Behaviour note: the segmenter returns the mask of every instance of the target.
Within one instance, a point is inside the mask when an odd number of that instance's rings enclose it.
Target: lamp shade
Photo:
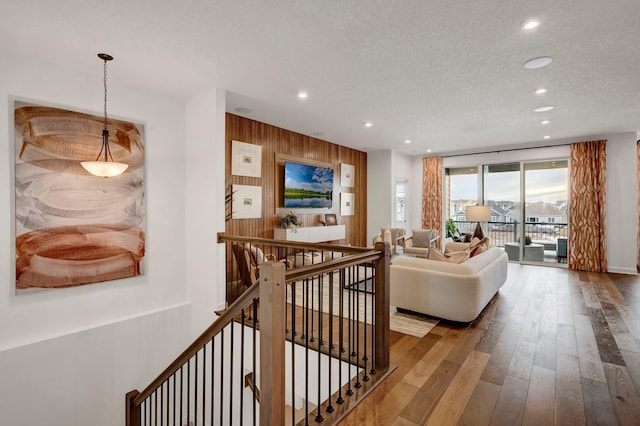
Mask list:
[[[93,175],[101,177],[113,177],[117,176],[121,174],[128,168],[128,164],[115,162],[111,161],[110,162],[104,161],[86,161],[81,163],[82,167],[86,170]]]
[[[491,217],[491,206],[466,206],[466,220],[472,222],[485,222],[490,221]]]

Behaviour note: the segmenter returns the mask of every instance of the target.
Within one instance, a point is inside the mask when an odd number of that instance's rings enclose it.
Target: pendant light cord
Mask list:
[[[104,60],[104,75],[103,79],[104,85],[104,129],[107,130],[107,60]]]

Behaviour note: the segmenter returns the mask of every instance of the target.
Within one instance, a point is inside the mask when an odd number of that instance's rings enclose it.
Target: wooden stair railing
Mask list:
[[[283,305],[285,298],[285,276],[284,265],[276,263],[269,265],[262,270],[260,279],[244,292],[232,305],[185,350],[154,380],[141,392],[134,390],[126,393],[126,426],[138,426],[142,424],[141,405],[168,380],[179,371],[204,347],[227,326],[233,323],[234,319],[243,314],[243,310],[251,306],[255,300],[274,301],[280,300]],[[284,316],[273,314],[283,307],[273,304],[273,308],[268,309],[269,303],[264,303],[260,312],[260,321],[262,329],[260,365],[261,371],[269,371],[273,373],[262,376],[261,382],[264,389],[263,394],[271,404],[260,404],[260,419],[267,419],[265,424],[280,424],[280,420],[284,418],[284,406],[278,408],[277,403],[282,398],[272,398],[271,394],[276,391],[279,395],[284,393],[284,368],[279,363],[284,360],[284,355],[279,353],[284,351]],[[268,333],[267,328],[275,330]],[[174,418],[178,415],[172,412]],[[182,417],[178,422],[183,422]]]
[[[126,394],[126,426],[161,424],[242,424],[243,403],[253,405],[253,424],[257,421],[257,404],[261,424],[292,424],[285,416],[285,393],[292,399],[297,396],[308,402],[304,422],[334,424],[358,404],[393,368],[389,363],[389,274],[390,246],[380,243],[374,249],[350,248],[347,256],[287,271],[283,263],[271,262],[260,265],[258,281],[243,291],[213,324],[209,327],[148,386],[141,392],[134,390]],[[339,315],[312,305],[298,306],[292,286],[288,295],[288,286],[306,281],[307,299],[310,291],[322,291],[322,276],[340,276],[339,298],[348,293],[349,303],[358,303],[363,293],[344,286],[344,272],[350,268],[360,268],[375,265],[375,293],[371,295],[373,320],[367,325],[355,306],[339,328],[340,338],[332,341],[335,331],[324,334],[325,344],[323,349],[323,330],[337,325],[337,315],[343,321],[342,304]],[[301,309],[306,310],[305,338],[296,337],[296,313]],[[230,367],[221,366],[216,378],[221,385],[219,398],[214,393],[214,358],[222,364],[223,353],[228,359]],[[253,356],[245,347],[245,330],[253,331]],[[311,401],[308,393],[309,380],[317,382],[317,396]],[[243,391],[246,378],[250,377],[251,401],[245,401]],[[240,371],[237,383],[228,384],[234,371]],[[251,307],[252,323],[245,323],[245,313]],[[296,390],[295,375],[307,384]],[[332,379],[332,363],[337,363],[334,369],[339,371],[338,379]],[[322,356],[329,360],[327,366],[320,372]],[[319,333],[316,343],[310,344],[311,333]],[[183,402],[183,385],[187,385],[186,407]],[[287,374],[292,378],[291,383],[285,383],[285,370],[291,368]],[[210,381],[204,372],[210,359]],[[229,400],[237,389],[241,389],[239,398]],[[361,329],[364,333],[364,352],[361,352]],[[234,344],[234,333],[242,333],[239,341]],[[322,397],[321,388],[334,394]],[[222,346],[214,346],[214,339],[222,340]],[[317,358],[317,365],[309,362],[310,356]],[[292,342],[285,354],[285,340]],[[180,394],[179,406],[169,397],[176,398]],[[229,339],[225,340],[226,329],[231,329]],[[243,361],[252,355],[253,364]],[[256,336],[259,332],[260,343],[258,351]],[[296,372],[305,356],[304,367]],[[319,287],[309,284],[314,280],[320,283]],[[323,245],[336,250],[344,247]],[[224,354],[225,344],[232,350]],[[227,243],[234,238],[225,236]],[[295,355],[298,351],[304,351],[302,355]],[[263,245],[268,240],[259,239]],[[373,333],[367,338],[369,328]],[[256,371],[264,372],[256,377]]]

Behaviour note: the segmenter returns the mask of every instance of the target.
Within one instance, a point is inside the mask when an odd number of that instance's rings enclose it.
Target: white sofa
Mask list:
[[[496,246],[459,264],[420,258],[400,256],[395,257],[390,268],[390,305],[458,322],[468,322],[475,319],[506,281],[508,260],[506,254]]]

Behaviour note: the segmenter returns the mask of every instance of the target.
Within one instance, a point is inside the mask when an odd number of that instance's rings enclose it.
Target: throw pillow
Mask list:
[[[472,249],[473,248],[477,246],[483,246],[486,248],[490,247],[489,246],[489,239],[488,237],[484,237],[480,239],[474,237],[471,242],[469,247]]]
[[[472,248],[470,252],[469,251],[469,256],[470,258],[482,253],[488,249],[483,245],[477,245],[476,247]]]
[[[435,248],[430,248],[427,255],[427,259],[438,261],[442,261],[449,262],[449,260],[439,249]]]

